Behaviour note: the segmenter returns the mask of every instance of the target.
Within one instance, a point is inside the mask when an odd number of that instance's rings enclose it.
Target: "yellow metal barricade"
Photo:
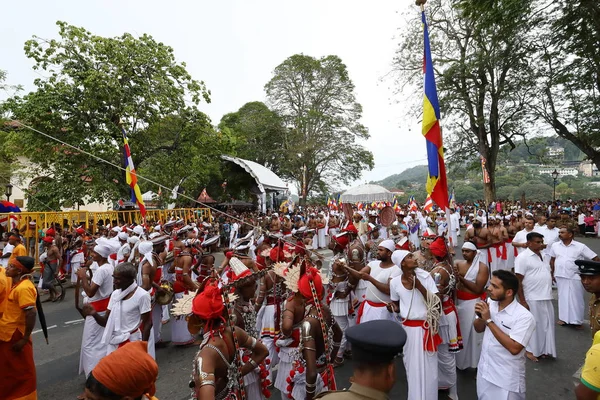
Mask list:
[[[82,226],[94,235],[100,226],[130,225],[142,223],[142,217],[138,210],[129,211],[108,211],[100,212],[78,211],[50,212],[25,212],[0,214],[0,232],[4,233],[17,228],[25,240],[24,244],[30,255],[38,259],[39,255],[39,246],[44,230],[53,227],[59,227],[64,230],[72,230],[77,227]],[[147,224],[164,223],[172,219],[183,219],[185,223],[194,222],[200,223],[206,219],[211,220],[211,210],[207,208],[182,208],[165,210],[159,209],[147,210],[146,219]]]

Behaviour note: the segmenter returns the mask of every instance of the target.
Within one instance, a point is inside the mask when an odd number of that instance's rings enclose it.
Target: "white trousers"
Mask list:
[[[580,280],[571,279],[556,277],[556,281],[558,293],[558,319],[568,324],[579,325],[583,324],[585,309],[584,295],[585,291],[584,288]]]
[[[527,300],[530,310],[534,317],[536,322],[536,327],[526,348],[526,351],[530,352],[537,357],[541,355],[551,355],[552,357],[556,357],[555,331],[555,325],[554,308],[551,300]]]
[[[478,400],[526,400],[526,393],[511,392],[505,389],[499,387],[488,381],[483,378],[478,374],[476,383],[477,387],[477,394]]]
[[[423,347],[423,341],[425,330],[421,327],[415,327],[403,326],[407,335],[407,339],[403,351],[403,360],[407,376],[408,386],[408,400],[438,400],[438,356],[437,352],[430,353],[425,351]]]

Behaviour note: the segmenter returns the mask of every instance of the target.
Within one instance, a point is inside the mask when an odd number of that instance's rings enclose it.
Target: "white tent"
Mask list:
[[[266,167],[262,165],[252,161],[225,155],[221,155],[222,159],[233,163],[241,167],[253,177],[256,183],[259,192],[257,196],[259,204],[259,208],[262,212],[266,212],[266,207],[267,193],[281,193],[287,191],[287,184],[280,179],[276,174]],[[270,198],[271,202],[270,207],[273,207],[272,198]]]
[[[351,188],[341,194],[340,201],[344,203],[368,202],[389,201],[393,201],[394,197],[394,194],[382,186],[371,184],[366,184]]]

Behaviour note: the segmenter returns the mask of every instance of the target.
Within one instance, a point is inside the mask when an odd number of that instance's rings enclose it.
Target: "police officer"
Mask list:
[[[579,272],[582,283],[586,291],[593,294],[590,299],[589,306],[590,314],[589,316],[591,332],[593,337],[600,329],[600,262],[596,261],[580,260],[576,260],[575,263],[579,268]]]
[[[377,400],[386,400],[396,381],[396,370],[394,359],[401,353],[406,340],[406,333],[400,324],[387,320],[375,320],[348,328],[345,333],[348,341],[352,346],[353,375],[350,380],[352,384],[349,389],[341,391],[332,391],[323,393],[316,397],[331,400],[360,400],[364,399]]]

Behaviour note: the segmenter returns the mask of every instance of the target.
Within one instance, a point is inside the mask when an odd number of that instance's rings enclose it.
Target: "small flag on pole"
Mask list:
[[[423,209],[424,212],[429,213],[432,211],[433,207],[433,202],[431,196],[427,196]]]
[[[146,215],[145,205],[143,201],[141,192],[137,181],[137,177],[135,169],[133,162],[126,132],[122,125],[119,125],[122,131],[124,142],[124,152],[125,160],[126,176],[126,180],[131,189],[131,200],[133,203],[137,203],[141,214],[144,219]]]

